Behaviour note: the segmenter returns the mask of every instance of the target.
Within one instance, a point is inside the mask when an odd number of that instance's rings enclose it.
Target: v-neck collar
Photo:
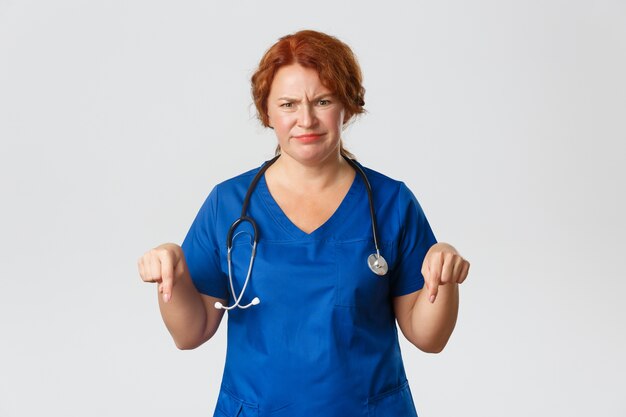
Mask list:
[[[323,240],[331,237],[337,226],[343,223],[345,216],[352,211],[355,199],[362,184],[362,180],[359,174],[357,172],[348,191],[335,211],[325,222],[316,229],[310,233],[306,233],[292,222],[283,211],[270,193],[264,174],[260,179],[257,185],[257,189],[264,202],[269,214],[278,225],[293,238],[299,240]]]

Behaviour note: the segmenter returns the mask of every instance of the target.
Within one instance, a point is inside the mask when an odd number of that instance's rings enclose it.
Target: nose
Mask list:
[[[310,104],[305,104],[300,106],[298,118],[298,123],[299,127],[305,128],[309,128],[315,125],[316,120],[316,116],[314,107]]]

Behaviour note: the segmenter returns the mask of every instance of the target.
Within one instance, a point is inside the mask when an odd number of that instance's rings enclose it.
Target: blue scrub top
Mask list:
[[[226,364],[214,416],[323,416],[327,417],[378,416],[417,416],[403,366],[391,298],[421,290],[424,282],[420,269],[426,252],[436,241],[419,203],[405,184],[363,167],[372,187],[381,244],[379,249],[389,264],[389,273],[381,278],[368,268],[367,257],[375,252],[366,186],[358,174],[341,204],[329,220],[309,235],[299,229],[287,218],[271,195],[263,176],[251,197],[248,213],[258,224],[259,241],[251,277],[241,303],[246,306],[256,295],[261,303],[244,310],[236,308],[228,312],[228,336]],[[200,293],[229,300],[232,305],[226,255],[226,237],[231,223],[239,217],[247,188],[259,167],[215,186],[203,204],[182,245],[192,280]],[[243,223],[234,241],[232,255],[234,285],[238,296],[245,279],[251,255],[250,226]]]

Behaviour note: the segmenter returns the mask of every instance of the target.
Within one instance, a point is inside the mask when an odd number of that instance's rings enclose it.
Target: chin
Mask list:
[[[318,164],[323,162],[333,155],[335,153],[329,152],[317,152],[313,151],[307,152],[290,152],[280,151],[286,154],[289,158],[294,160],[304,165],[313,165]]]
[[[300,145],[296,147],[284,148],[281,149],[281,153],[288,155],[291,159],[295,160],[303,164],[308,165],[325,162],[329,157],[333,157],[335,155],[339,155],[339,144],[330,148],[325,144],[321,143],[319,144],[314,144]]]

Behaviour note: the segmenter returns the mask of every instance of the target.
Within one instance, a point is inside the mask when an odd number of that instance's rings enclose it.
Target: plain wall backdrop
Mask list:
[[[153,1],[142,0],[84,1],[0,0],[0,273],[0,416],[209,416],[213,411],[224,365],[226,318],[213,340],[194,351],[177,351],[160,318],[154,286],[140,282],[136,262],[145,251],[165,241],[181,242],[203,201],[214,184],[259,165],[273,154],[276,139],[255,120],[248,80],[264,51],[281,36],[307,27],[327,32],[350,44],[362,64],[368,112],[345,131],[346,146],[366,165],[406,182],[417,196],[439,240],[452,242],[472,264],[469,278],[462,286],[458,325],[445,351],[438,355],[424,354],[403,340],[402,350],[419,417],[626,416],[626,364],[624,243],[626,202],[626,4],[622,1],[416,1],[355,2]]]

